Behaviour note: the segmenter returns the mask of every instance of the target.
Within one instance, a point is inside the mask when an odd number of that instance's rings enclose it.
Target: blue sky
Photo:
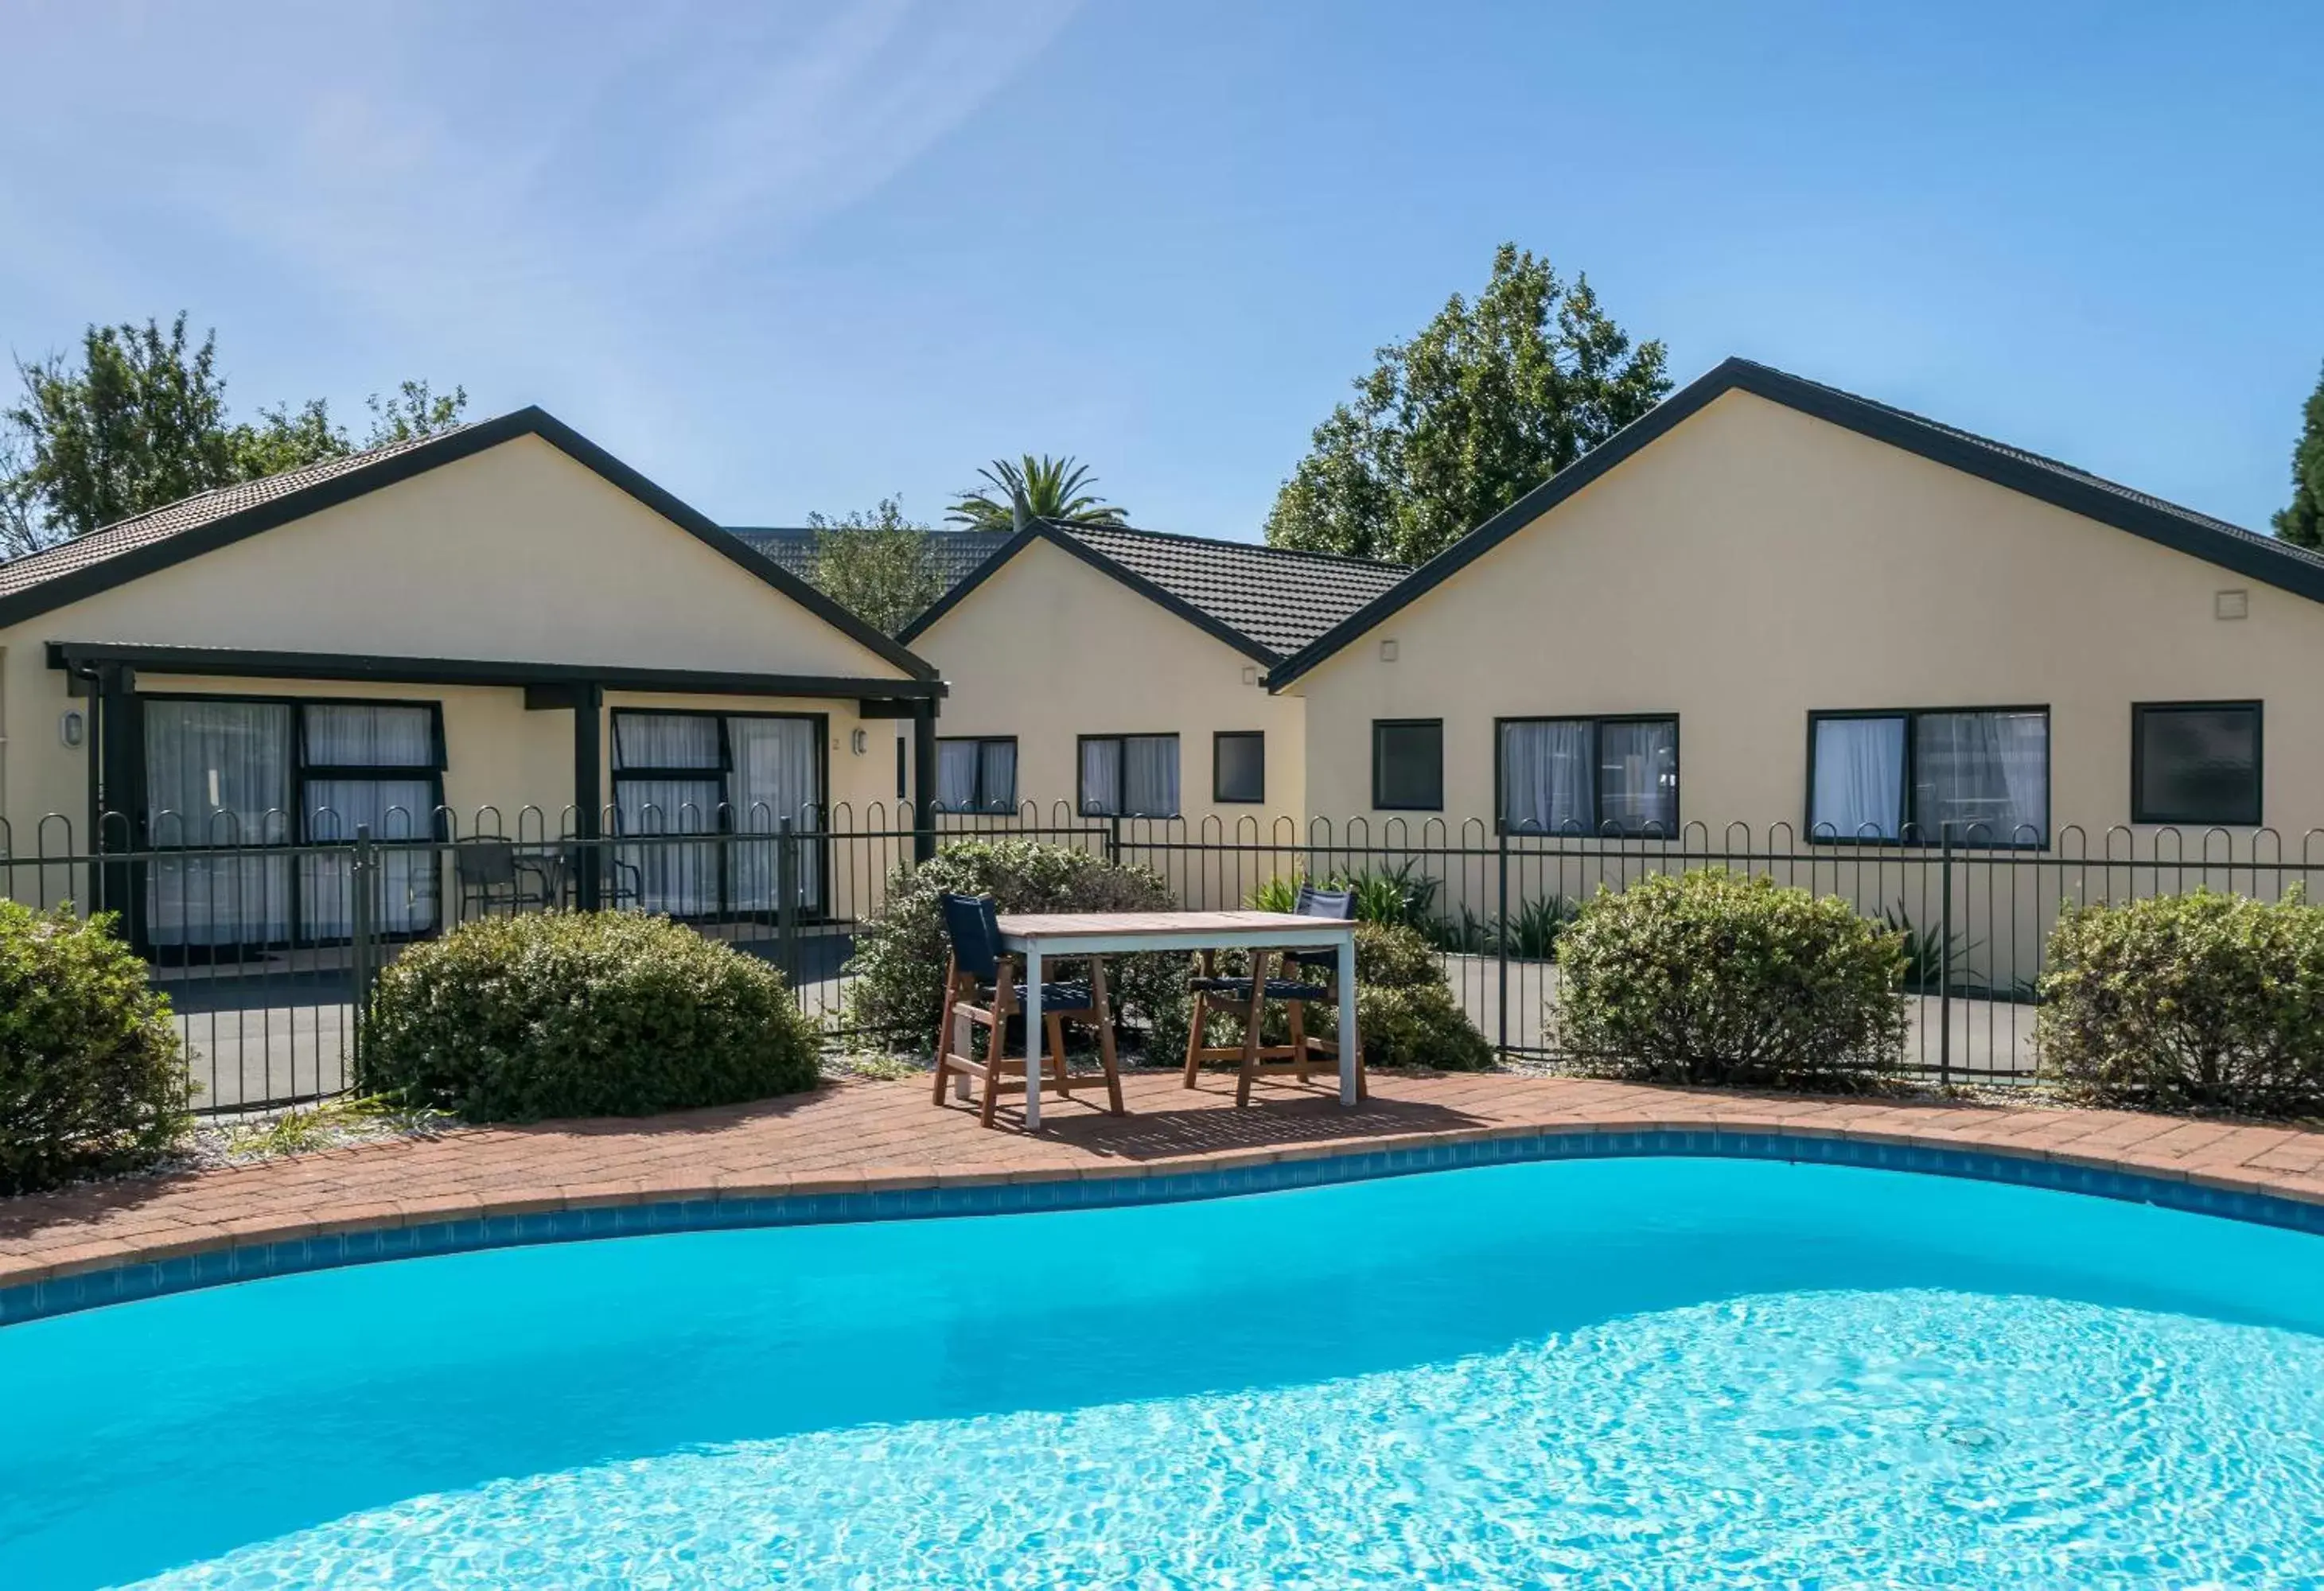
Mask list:
[[[217,332],[239,407],[320,394],[357,419],[363,395],[412,374],[466,385],[479,414],[539,402],[702,509],[730,522],[787,523],[897,493],[927,518],[993,454],[1075,452],[1143,525],[1252,538],[1311,430],[1383,342],[1410,334],[1454,290],[1473,291],[1503,238],[1583,272],[1633,334],[1664,337],[1681,381],[1736,352],[1997,436],[2257,529],[2284,499],[2298,411],[2324,360],[2324,6],[2215,5],[1397,5],[1210,0],[884,0],[870,3],[150,6],[88,0],[0,0],[12,64],[0,107],[0,341],[27,358],[67,345],[84,323],[189,311]]]

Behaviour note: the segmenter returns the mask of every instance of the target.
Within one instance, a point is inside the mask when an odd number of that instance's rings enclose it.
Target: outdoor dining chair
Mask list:
[[[512,913],[556,906],[562,889],[558,858],[535,847],[521,852],[516,842],[503,837],[484,836],[459,841],[454,847],[456,878],[461,895],[461,919],[491,912],[496,906],[504,906]]]
[[[1268,977],[1268,951],[1254,951],[1249,976],[1219,975],[1215,952],[1201,952],[1201,971],[1188,982],[1194,999],[1183,1086],[1194,1089],[1204,1062],[1231,1059],[1240,1062],[1236,1104],[1248,1105],[1254,1079],[1266,1075],[1294,1074],[1304,1085],[1313,1071],[1337,1066],[1337,1042],[1308,1034],[1305,1010],[1309,1003],[1335,1004],[1338,999],[1336,950],[1281,952],[1281,976]],[[1303,883],[1294,906],[1295,915],[1334,921],[1350,921],[1355,913],[1352,890],[1321,890]],[[1241,1019],[1244,1037],[1238,1046],[1209,1046],[1204,1044],[1206,1018],[1214,1012],[1231,1012]],[[1261,1042],[1266,1004],[1271,999],[1286,1007],[1287,1040],[1271,1046]],[[1369,1093],[1360,1053],[1356,1067],[1358,1099]]]
[[[1017,980],[1015,959],[1001,952],[996,905],[991,897],[944,892],[940,899],[950,950],[937,1043],[933,1099],[942,1106],[947,1083],[959,1077],[978,1079],[983,1083],[978,1118],[982,1126],[993,1125],[1001,1078],[1010,1074],[1025,1076],[1028,1091],[1040,1085],[1028,1074],[1026,1055],[1006,1055],[1010,1020],[1024,1011],[1028,988]],[[1065,1065],[1063,1023],[1069,1020],[1094,1025],[1111,1114],[1124,1113],[1102,960],[1092,959],[1087,981],[1043,981],[1041,991],[1047,1075],[1070,1098],[1073,1081]],[[989,1034],[982,1057],[974,1055],[973,1030],[982,1025]]]

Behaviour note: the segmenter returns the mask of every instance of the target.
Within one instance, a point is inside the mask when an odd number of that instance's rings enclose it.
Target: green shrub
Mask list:
[[[381,972],[364,1041],[365,1086],[410,1104],[449,1108],[472,1120],[521,1120],[602,1115],[634,1116],[761,1099],[812,1087],[817,1074],[816,1036],[775,968],[664,918],[606,912],[538,914],[472,921],[438,941],[415,944]]]
[[[1560,937],[1556,960],[1560,984],[1549,1017],[1563,1049],[1621,1074],[1692,1083],[1826,1081],[1886,1070],[1898,1062],[1906,1034],[1903,935],[1858,915],[1849,902],[1720,869],[1699,869],[1682,876],[1649,875],[1618,893],[1603,886]]]
[[[1352,893],[1354,914],[1359,921],[1422,927],[1432,923],[1430,911],[1443,881],[1419,872],[1419,859],[1411,859],[1396,868],[1372,871],[1335,870],[1315,887]],[[1289,913],[1295,908],[1300,878],[1275,876],[1248,893],[1245,904],[1253,909]]]
[[[2324,910],[2292,897],[2275,905],[2200,889],[2192,894],[2108,906],[2065,906],[2050,936],[2037,1025],[2044,1074],[2098,1101],[2131,1104],[2222,1106],[2261,1110],[2311,1110],[2324,1096]]]
[[[0,1194],[57,1185],[78,1176],[148,1165],[176,1145],[187,1132],[189,1081],[167,1000],[149,989],[145,965],[115,935],[110,915],[82,921],[66,909],[42,912],[0,899]]]
[[[899,866],[889,877],[885,905],[859,928],[849,969],[848,1016],[850,1027],[873,1040],[920,1053],[931,1051],[941,1010],[943,980],[948,952],[938,899],[943,891],[992,896],[1002,913],[1167,910],[1178,905],[1161,877],[1144,868],[1115,864],[1087,851],[1018,839],[949,842],[926,863]],[[1183,1051],[1186,1023],[1185,959],[1176,953],[1107,957],[1109,992],[1119,1017],[1136,1016],[1149,1025],[1149,1046],[1165,1056]],[[1059,976],[1052,961],[1046,975]]]

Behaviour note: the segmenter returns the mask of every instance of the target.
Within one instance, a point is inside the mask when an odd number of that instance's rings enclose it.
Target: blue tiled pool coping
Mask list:
[[[255,1244],[60,1276],[0,1290],[0,1326],[196,1289],[337,1266],[521,1245],[725,1228],[1055,1211],[1240,1195],[1430,1172],[1540,1161],[1639,1156],[1713,1156],[1837,1165],[1968,1178],[2111,1199],[2324,1235],[2324,1205],[2279,1195],[2227,1190],[2172,1178],[1987,1151],[1771,1131],[1574,1129],[1157,1173],[726,1199],[700,1197],[411,1225]]]

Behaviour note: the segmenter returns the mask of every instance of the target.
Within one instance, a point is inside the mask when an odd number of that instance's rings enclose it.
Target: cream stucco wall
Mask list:
[[[1293,834],[1305,801],[1301,702],[1245,681],[1264,667],[1067,553],[1038,540],[1026,547],[911,644],[939,668],[951,688],[936,726],[940,737],[1014,735],[1019,746],[1018,798],[1037,804],[1041,815],[1072,810],[1077,796],[1077,738],[1081,735],[1176,733],[1179,737],[1182,814],[1185,837],[1264,840]],[[1222,731],[1258,731],[1265,733],[1265,802],[1254,805],[1213,802],[1213,735]],[[1158,855],[1152,859],[1176,880],[1177,862]]]
[[[1743,392],[1729,393],[1329,659],[1293,687],[1306,696],[1310,809],[1335,819],[1370,810],[1370,722],[1382,717],[1444,719],[1446,818],[1491,817],[1495,717],[1673,712],[1680,718],[1681,819],[1689,823],[1804,824],[1807,715],[1811,710],[2045,704],[2051,709],[2052,830],[2128,824],[2132,704],[2258,698],[2264,702],[2264,822],[2293,839],[2324,819],[2324,606]],[[2247,619],[2215,618],[2215,594],[2247,591]]]
[[[73,707],[65,675],[46,666],[45,642],[60,640],[879,678],[899,678],[898,667],[546,443],[527,436],[0,630],[0,811],[20,854],[35,851],[42,814],[69,814],[77,838],[87,829],[88,750],[64,747],[59,720]],[[447,801],[469,828],[479,807],[495,806],[513,832],[521,807],[537,805],[553,828],[573,796],[570,712],[525,710],[521,689],[144,676],[141,692],[441,701],[447,740]],[[609,696],[609,704],[826,714],[831,798],[859,806],[893,796],[892,721],[860,722],[855,700]],[[851,750],[857,727],[870,731],[867,754]]]

